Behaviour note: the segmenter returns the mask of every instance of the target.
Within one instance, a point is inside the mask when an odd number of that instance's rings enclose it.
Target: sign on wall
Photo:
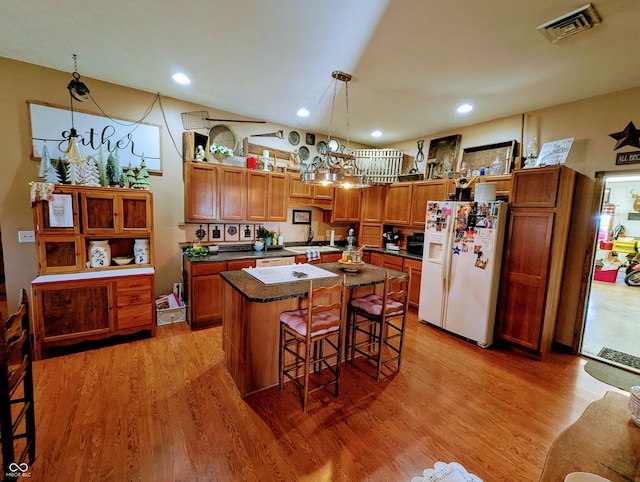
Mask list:
[[[131,166],[137,169],[143,156],[149,173],[162,174],[161,153],[161,127],[156,125],[117,119],[80,112],[74,109],[73,119],[84,156],[106,161],[110,153],[117,151],[122,168]],[[61,159],[67,147],[71,125],[71,111],[67,108],[41,103],[28,101],[29,119],[31,131],[31,159],[39,160],[45,143],[52,159]]]
[[[616,158],[615,164],[618,165],[635,164],[640,163],[640,151],[634,151],[632,152],[625,152],[617,153]]]

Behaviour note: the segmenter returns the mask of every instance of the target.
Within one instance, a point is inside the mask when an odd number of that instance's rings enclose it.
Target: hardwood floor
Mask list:
[[[547,450],[556,436],[579,416],[589,403],[602,397],[607,390],[620,391],[594,379],[583,370],[584,358],[552,353],[543,363],[501,350],[485,350],[418,322],[415,314],[409,317],[401,372],[378,383],[359,369],[347,365],[342,369],[339,399],[326,390],[311,395],[307,414],[302,412],[300,401],[291,383],[281,392],[275,387],[242,400],[224,367],[220,327],[190,333],[184,323],[158,327],[158,337],[35,362],[37,458],[31,469],[32,480],[61,481],[280,481],[408,481],[438,461],[457,461],[486,481],[538,481]]]

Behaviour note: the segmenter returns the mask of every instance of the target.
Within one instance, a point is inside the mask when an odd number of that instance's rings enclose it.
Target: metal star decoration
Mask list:
[[[614,150],[616,150],[624,146],[627,146],[640,148],[640,131],[634,126],[633,122],[629,122],[623,131],[611,134],[609,136],[617,140]]]
[[[461,250],[459,246],[455,246],[453,249],[453,254],[458,255],[461,253]]]

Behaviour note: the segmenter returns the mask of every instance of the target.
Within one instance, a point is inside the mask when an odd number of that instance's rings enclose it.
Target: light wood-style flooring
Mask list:
[[[37,442],[37,460],[30,470],[34,481],[308,481],[409,481],[437,461],[458,462],[485,481],[538,481],[548,449],[555,437],[581,414],[588,404],[614,388],[594,379],[583,370],[584,358],[554,353],[542,362],[497,349],[485,350],[417,321],[413,313],[409,318],[401,372],[378,383],[358,369],[347,365],[342,369],[339,399],[326,390],[311,395],[308,412],[303,414],[297,393],[291,383],[281,392],[275,387],[242,400],[224,367],[220,327],[190,333],[184,323],[158,327],[158,337],[35,362]]]

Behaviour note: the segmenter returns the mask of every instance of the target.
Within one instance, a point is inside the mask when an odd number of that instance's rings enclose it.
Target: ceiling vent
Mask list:
[[[590,3],[581,7],[562,16],[538,26],[537,30],[553,44],[565,38],[589,29],[601,23],[601,19],[593,5]]]

